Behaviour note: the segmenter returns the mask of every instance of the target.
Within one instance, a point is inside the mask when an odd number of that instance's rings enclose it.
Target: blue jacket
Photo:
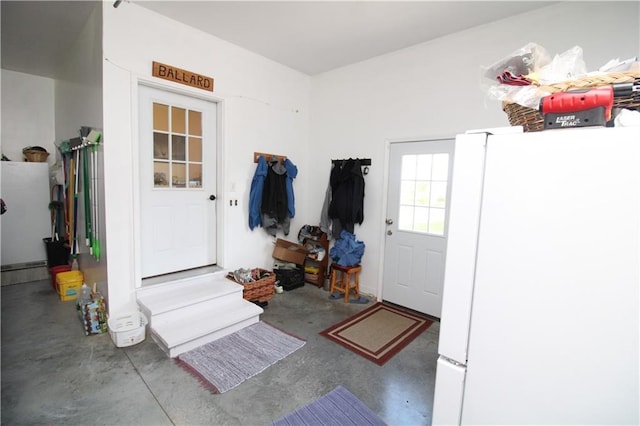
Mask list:
[[[293,218],[295,215],[295,200],[292,181],[297,177],[298,169],[288,158],[284,160],[284,165],[286,169],[287,177],[286,182],[286,186],[288,206],[288,210],[290,218]]]
[[[264,157],[260,156],[258,160],[258,165],[255,172],[250,189],[249,210],[249,226],[252,231],[257,226],[262,226],[261,213],[261,205],[263,188],[268,169],[268,165]]]

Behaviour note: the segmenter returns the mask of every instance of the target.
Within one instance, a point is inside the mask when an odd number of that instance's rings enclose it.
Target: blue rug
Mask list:
[[[357,398],[342,386],[338,386],[337,388],[313,402],[296,410],[293,412],[269,424],[277,426],[289,426],[348,425],[360,426],[363,425],[385,425],[387,424]]]

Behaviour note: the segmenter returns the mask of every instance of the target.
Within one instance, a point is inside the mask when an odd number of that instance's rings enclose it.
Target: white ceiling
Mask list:
[[[118,7],[122,12],[133,3],[157,12],[223,39],[309,75],[317,74],[473,27],[549,5],[558,2],[535,1],[258,1],[165,1],[125,0]],[[82,23],[99,3],[88,1],[13,1],[1,0],[2,18],[2,68],[54,78],[57,59],[82,28]]]

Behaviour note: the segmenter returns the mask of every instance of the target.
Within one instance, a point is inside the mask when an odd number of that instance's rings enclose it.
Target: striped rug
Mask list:
[[[300,408],[289,414],[271,423],[270,426],[317,426],[321,425],[360,426],[370,425],[373,426],[383,426],[387,424],[381,419],[370,409],[356,397],[343,387],[339,385],[336,389],[313,402]]]
[[[203,385],[215,393],[223,393],[237,386],[246,380],[258,374],[264,370],[302,347],[305,341],[284,332],[263,322],[258,322],[229,335],[179,355],[176,361],[182,367],[200,380]]]
[[[430,326],[433,322],[428,316],[406,309],[385,303],[379,302],[372,306],[341,322],[321,332],[323,336],[368,359],[379,365],[384,364]]]

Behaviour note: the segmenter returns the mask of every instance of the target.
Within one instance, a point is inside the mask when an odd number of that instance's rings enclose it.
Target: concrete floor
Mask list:
[[[342,385],[355,395],[390,425],[429,425],[431,421],[439,326],[437,322],[382,367],[355,354],[317,334],[322,330],[371,305],[345,304],[340,300],[328,300],[328,291],[309,285],[275,296],[262,316],[263,320],[306,340],[306,346],[225,394],[212,394],[162,352],[150,338],[133,347],[116,348],[108,335],[84,336],[73,302],[60,302],[48,280],[1,287],[1,357],[1,421],[3,425],[63,424],[86,425],[261,425],[281,417]]]

